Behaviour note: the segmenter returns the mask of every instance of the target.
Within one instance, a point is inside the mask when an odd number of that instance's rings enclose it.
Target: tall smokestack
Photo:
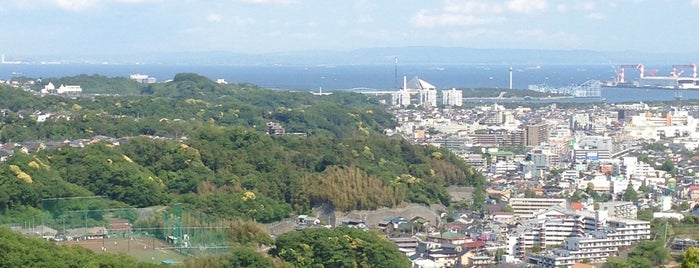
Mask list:
[[[404,76],[403,86],[403,90],[407,90],[407,76]]]

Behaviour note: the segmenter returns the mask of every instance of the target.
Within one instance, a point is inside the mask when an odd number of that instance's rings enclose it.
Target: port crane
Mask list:
[[[628,82],[625,79],[625,69],[631,68],[634,69],[638,70],[640,74],[640,78],[644,78],[644,72],[645,72],[643,64],[632,64],[630,65],[620,65],[620,68],[617,73],[617,82],[621,84],[624,84]]]
[[[672,68],[671,76],[676,78],[681,76],[684,71],[688,69],[692,69],[692,78],[697,78],[697,68],[696,64],[680,64],[678,65],[672,65],[673,70]],[[679,68],[679,73],[678,71]]]

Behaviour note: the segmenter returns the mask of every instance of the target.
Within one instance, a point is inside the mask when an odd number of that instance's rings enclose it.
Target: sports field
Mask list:
[[[59,245],[78,245],[84,247],[97,253],[109,252],[110,253],[124,253],[134,257],[141,261],[146,262],[161,263],[166,260],[172,260],[176,263],[182,263],[186,257],[170,248],[172,245],[158,239],[152,238],[105,238],[107,239],[78,240],[58,242]]]

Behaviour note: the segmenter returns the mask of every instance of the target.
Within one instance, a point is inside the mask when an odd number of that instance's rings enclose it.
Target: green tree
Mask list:
[[[672,175],[673,177],[676,173],[676,169],[674,164],[672,160],[668,158],[669,159],[665,159],[660,168],[662,170],[666,171]]]
[[[236,245],[252,246],[257,247],[265,245],[272,245],[273,242],[265,227],[255,222],[249,221],[244,221],[238,220],[232,222],[229,224],[228,233],[232,244],[238,246]]]
[[[680,212],[688,210],[692,207],[691,206],[687,201],[684,201],[680,203],[679,204],[675,203],[672,204],[672,209],[676,211],[680,211]]]
[[[636,191],[634,189],[631,183],[628,183],[626,188],[623,194],[624,200],[627,201],[635,202],[638,201],[638,195]]]
[[[699,248],[695,248],[694,247],[687,249],[682,255],[682,261],[680,265],[680,268],[699,268]]]
[[[650,221],[653,220],[653,214],[654,210],[649,208],[645,208],[647,209],[639,209],[637,212],[637,218],[640,220]]]
[[[595,187],[593,183],[592,182],[588,182],[586,186],[585,192],[589,195],[587,196],[593,197],[595,200],[599,198],[599,194],[595,191]]]
[[[317,228],[310,228],[299,232],[290,232],[279,236],[275,243],[276,247],[271,253],[296,267],[409,267],[409,259],[399,252],[395,245],[373,233],[351,228],[337,228],[333,229]]]
[[[229,260],[229,264],[225,267],[237,267],[260,268],[266,268],[273,267],[273,261],[270,257],[265,254],[257,252],[253,248],[245,247],[235,247],[232,251]]]
[[[645,193],[649,193],[649,189],[647,185],[646,186],[646,182],[647,181],[643,180],[641,186],[640,185],[638,191]]]
[[[646,267],[651,267],[661,265],[667,262],[671,258],[669,252],[664,246],[664,242],[661,238],[661,240],[651,241],[646,240],[641,242],[635,246],[629,254],[630,259],[636,261],[640,264],[643,264],[650,261],[651,266],[643,266]]]

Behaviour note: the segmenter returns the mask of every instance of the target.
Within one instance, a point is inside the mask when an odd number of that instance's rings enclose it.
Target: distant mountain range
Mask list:
[[[509,64],[520,65],[556,64],[565,65],[590,65],[607,64],[612,65],[641,63],[648,64],[681,64],[694,63],[699,53],[658,53],[631,51],[604,52],[588,50],[548,50],[526,49],[482,49],[455,47],[417,46],[414,47],[394,47],[370,48],[347,51],[336,51],[326,50],[257,54],[226,52],[221,51],[116,55],[106,56],[66,56],[59,60],[54,58],[40,56],[21,60],[25,62],[38,63],[45,61],[56,61],[64,63],[156,64],[181,65],[197,64],[204,65],[341,65],[394,64],[397,57],[399,64],[427,64],[505,65]]]

